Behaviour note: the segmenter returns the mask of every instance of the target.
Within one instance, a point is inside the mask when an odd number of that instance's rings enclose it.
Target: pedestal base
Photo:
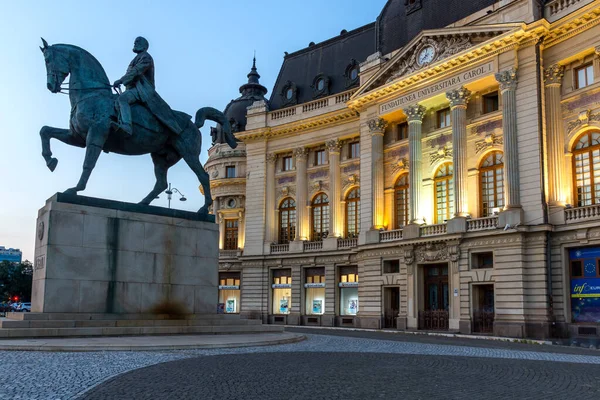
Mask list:
[[[176,314],[216,314],[218,298],[218,227],[214,222],[214,216],[201,217],[196,213],[76,196],[58,194],[50,198],[38,214],[32,298],[32,311],[47,313],[95,313],[126,314],[147,313]]]

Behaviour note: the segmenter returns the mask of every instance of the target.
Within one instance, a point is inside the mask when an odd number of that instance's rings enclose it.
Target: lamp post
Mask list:
[[[173,188],[171,187],[171,183],[169,183],[168,188],[165,192],[168,196],[168,208],[171,208],[171,202],[172,196],[174,192],[179,194],[181,196],[179,200],[181,201],[185,201],[187,200],[184,194],[180,192],[177,188]]]

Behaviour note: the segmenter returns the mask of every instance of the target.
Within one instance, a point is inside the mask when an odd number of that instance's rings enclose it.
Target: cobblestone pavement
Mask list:
[[[245,398],[305,398],[353,398],[352,389],[363,399],[390,395],[390,391],[402,390],[404,398],[452,397],[471,389],[473,398],[496,396],[511,389],[518,398],[566,398],[566,390],[573,391],[578,398],[600,398],[600,352],[545,346],[502,344],[503,348],[478,340],[479,347],[464,345],[466,341],[428,340],[381,340],[395,335],[372,338],[328,335],[310,333],[305,342],[269,347],[159,352],[103,352],[79,353],[0,352],[4,374],[0,374],[0,399],[21,399],[124,398],[128,399]],[[175,381],[182,389],[176,392],[170,383]],[[269,396],[264,397],[262,389],[269,390]],[[569,350],[575,354],[566,354],[560,350]],[[307,391],[312,385],[319,391]],[[147,388],[151,388],[152,396],[147,396]]]

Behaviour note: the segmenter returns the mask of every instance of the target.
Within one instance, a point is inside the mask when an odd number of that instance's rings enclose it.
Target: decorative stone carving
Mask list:
[[[339,154],[341,150],[342,146],[342,142],[337,139],[335,139],[326,142],[326,146],[328,150],[329,153],[335,153]]]
[[[306,160],[308,156],[308,151],[306,148],[302,147],[297,147],[299,148],[294,149],[294,156],[295,156],[297,160]]]
[[[440,146],[436,152],[431,154],[430,157],[430,165],[434,165],[435,164],[439,161],[443,160],[447,158],[452,158],[453,152],[452,154],[452,149],[451,149],[446,146]]]
[[[449,260],[454,263],[458,263],[460,256],[460,248],[458,244],[454,244],[452,245],[448,245],[447,248],[448,248]]]
[[[414,252],[412,248],[408,248],[410,249],[404,249],[404,263],[408,266],[412,264],[413,264],[415,256]],[[412,272],[410,267],[408,271]]]
[[[517,69],[512,67],[511,69],[501,72],[495,74],[495,77],[500,86],[501,92],[508,90],[516,90],[517,85],[518,81],[517,76]]]
[[[418,263],[430,262],[439,261],[444,261],[449,259],[448,251],[448,247],[442,243],[436,244],[428,243],[424,246],[420,246],[416,248],[415,253],[415,258]]]
[[[214,179],[218,178],[219,174],[218,168],[217,170],[216,168],[211,172],[210,176]]]
[[[419,104],[415,104],[406,108],[403,111],[407,116],[409,124],[411,122],[422,122],[424,116],[427,109],[423,106]]]
[[[452,90],[446,93],[446,96],[449,101],[452,108],[457,107],[466,107],[471,96],[472,92],[464,87],[460,87],[460,88]]]
[[[367,122],[369,130],[372,134],[383,134],[388,124],[387,121],[381,118],[374,118],[376,119],[372,119]]]
[[[454,36],[449,38],[445,38],[437,40],[430,37],[425,37],[410,51],[398,62],[398,66],[395,72],[387,80],[388,83],[404,75],[412,73],[433,63],[452,56],[465,50],[472,47],[471,38],[463,36]],[[427,46],[432,46],[435,51],[435,55],[432,61],[421,66],[417,62],[417,58],[421,50]]]
[[[561,85],[562,79],[564,75],[564,66],[559,65],[555,64],[544,70],[544,81],[547,86],[554,85]]]
[[[587,126],[591,123],[596,122],[600,122],[600,113],[595,114],[590,110],[586,110],[579,113],[577,119],[568,123],[567,129],[569,134],[570,134],[579,129]]]
[[[503,138],[500,136],[498,136],[493,133],[492,133],[487,135],[484,139],[479,141],[475,143],[475,146],[476,154],[478,154],[491,147],[503,145]]]
[[[393,175],[394,175],[400,171],[407,169],[409,165],[408,163],[408,159],[406,158],[399,158],[398,161],[394,162],[392,165],[391,171]]]
[[[272,153],[266,155],[266,161],[271,164],[276,163],[277,159],[278,158],[276,154]]]

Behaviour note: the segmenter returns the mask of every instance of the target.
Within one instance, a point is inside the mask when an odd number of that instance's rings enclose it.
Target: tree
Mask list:
[[[5,301],[16,296],[19,298],[19,301],[30,301],[31,299],[33,272],[33,264],[27,260],[20,263],[13,263],[6,261],[0,262],[0,301]]]

